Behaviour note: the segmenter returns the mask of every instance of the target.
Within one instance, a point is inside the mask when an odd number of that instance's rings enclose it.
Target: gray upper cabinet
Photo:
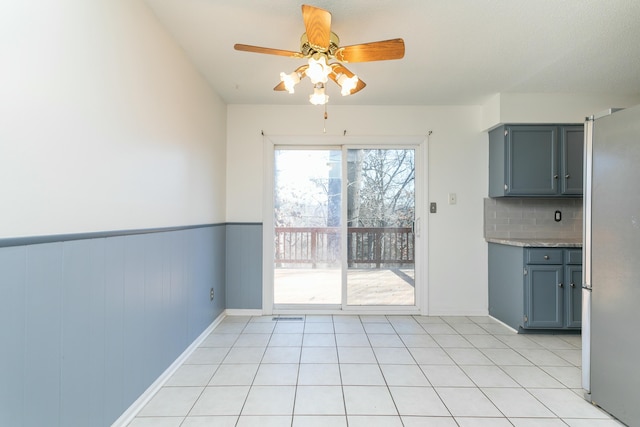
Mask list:
[[[509,195],[556,195],[558,180],[553,177],[557,174],[558,164],[558,158],[557,131],[556,127],[546,126],[512,126],[506,128],[504,132],[506,140],[505,166],[506,170],[504,191]]]
[[[584,136],[584,126],[562,126],[560,130],[561,175],[560,178],[561,186],[560,191],[562,195],[568,195],[583,196],[583,180]]]
[[[582,125],[503,125],[489,132],[489,197],[515,196],[520,197],[532,197],[582,196],[583,137],[584,133]]]

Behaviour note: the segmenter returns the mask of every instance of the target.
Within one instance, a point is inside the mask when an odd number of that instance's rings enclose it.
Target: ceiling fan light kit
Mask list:
[[[235,50],[299,58],[308,58],[308,63],[300,67],[290,74],[283,72],[279,73],[281,82],[273,89],[277,91],[286,91],[293,95],[295,86],[304,78],[308,76],[313,84],[314,92],[309,97],[310,102],[315,105],[325,105],[330,97],[325,92],[325,85],[330,78],[341,87],[341,96],[348,96],[361,90],[367,85],[344,66],[341,62],[363,62],[383,60],[400,59],[404,56],[404,40],[397,39],[340,47],[339,37],[331,31],[331,13],[323,9],[308,5],[302,5],[302,13],[306,32],[302,35],[300,45],[300,52],[291,51],[240,44],[234,45]],[[332,58],[340,62],[329,63]]]
[[[327,60],[327,55],[320,53],[315,53],[308,61],[308,67],[306,71],[306,75],[310,78],[311,82],[315,85],[318,83],[325,83],[329,80],[329,75],[332,71],[332,68],[328,65]]]
[[[341,95],[346,96],[350,95],[357,86],[359,80],[356,74],[351,77],[347,77],[346,75],[341,73],[337,78],[337,82],[341,88]]]
[[[323,105],[328,102],[329,96],[325,94],[325,88],[323,83],[317,83],[314,87],[314,93],[309,96],[309,100],[311,104],[316,105]]]
[[[295,85],[299,83],[301,79],[300,73],[294,71],[293,73],[287,74],[283,72],[280,73],[280,77],[282,82],[283,82],[288,93],[292,94],[296,91],[294,89]]]

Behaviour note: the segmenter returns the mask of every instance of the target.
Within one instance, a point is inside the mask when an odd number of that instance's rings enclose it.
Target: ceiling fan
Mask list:
[[[239,44],[234,45],[235,50],[283,56],[294,58],[308,58],[308,63],[299,67],[290,74],[280,73],[281,81],[273,90],[294,93],[294,86],[305,77],[309,77],[314,87],[314,92],[310,97],[310,102],[315,105],[327,104],[328,97],[325,93],[325,85],[330,78],[339,85],[343,96],[353,94],[363,89],[367,85],[341,63],[349,63],[399,59],[403,58],[405,49],[403,39],[399,38],[362,44],[341,47],[338,36],[331,31],[331,13],[323,9],[308,5],[302,5],[302,15],[306,31],[301,38],[299,52]],[[339,62],[328,63],[334,59]]]

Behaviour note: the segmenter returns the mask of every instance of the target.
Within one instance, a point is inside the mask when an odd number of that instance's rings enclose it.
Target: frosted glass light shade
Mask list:
[[[317,85],[314,89],[314,93],[309,96],[310,103],[314,105],[323,105],[327,103],[329,98],[329,96],[325,94],[325,90],[323,85]]]
[[[283,72],[280,73],[280,78],[283,83],[284,81],[285,89],[289,92],[287,93],[293,94],[295,85],[300,82],[300,75],[296,72],[294,71],[293,73],[287,74]]]
[[[325,55],[318,55],[317,57],[313,57],[309,58],[308,62],[309,66],[307,70],[306,69],[306,74],[314,85],[320,83],[325,84],[328,80],[328,75],[332,72],[332,68],[327,64],[327,60]]]
[[[336,80],[341,87],[341,92],[342,96],[346,96],[350,95],[352,90],[355,89],[359,80],[357,76],[358,75],[354,75],[350,78],[343,74]]]

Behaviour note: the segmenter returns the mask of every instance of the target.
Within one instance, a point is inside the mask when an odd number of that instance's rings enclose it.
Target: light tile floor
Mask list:
[[[130,427],[258,426],[263,427],[365,426],[502,427],[606,427],[623,425],[582,398],[580,365],[581,339],[578,335],[519,335],[487,317],[356,316],[306,316],[299,320],[274,321],[272,317],[227,317],[221,323],[130,423]]]

